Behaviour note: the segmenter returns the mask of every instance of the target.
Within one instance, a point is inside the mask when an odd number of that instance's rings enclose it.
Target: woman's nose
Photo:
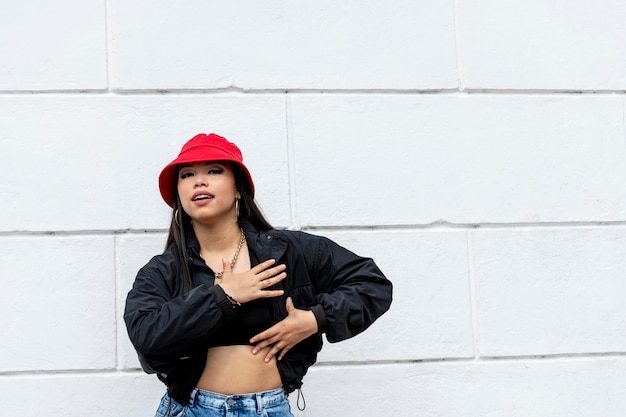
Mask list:
[[[200,175],[196,175],[195,180],[195,186],[205,186],[209,183],[208,182],[205,176],[201,174]]]

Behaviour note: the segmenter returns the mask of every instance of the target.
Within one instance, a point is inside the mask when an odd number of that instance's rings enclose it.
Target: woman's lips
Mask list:
[[[205,191],[199,191],[195,193],[194,192],[192,199],[192,201],[197,202],[207,202],[213,199],[214,195]]]

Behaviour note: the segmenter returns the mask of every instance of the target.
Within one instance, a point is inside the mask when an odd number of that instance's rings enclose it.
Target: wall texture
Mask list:
[[[0,2],[0,265],[4,289],[0,294],[0,402],[4,416],[152,416],[164,389],[154,376],[142,374],[121,319],[124,299],[138,268],[163,248],[169,213],[156,190],[159,170],[176,155],[182,143],[198,132],[217,132],[238,143],[255,178],[261,206],[275,225],[327,235],[357,252],[374,257],[396,286],[393,309],[364,334],[340,344],[328,344],[305,379],[306,410],[296,416],[348,417],[390,415],[415,416],[622,417],[626,406],[626,3],[621,0],[575,1],[512,0],[384,1],[266,1],[24,0]]]

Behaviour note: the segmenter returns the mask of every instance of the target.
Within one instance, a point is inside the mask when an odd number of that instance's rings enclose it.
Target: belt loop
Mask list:
[[[189,406],[192,407],[194,406],[194,404],[198,391],[198,389],[196,388],[194,388],[191,393],[190,395],[189,402]]]
[[[262,414],[263,410],[262,396],[260,393],[256,393],[255,395],[257,410],[256,409],[258,415]]]
[[[168,404],[167,411],[165,415],[165,417],[169,417],[171,415],[172,403],[172,398],[171,398],[168,393]]]

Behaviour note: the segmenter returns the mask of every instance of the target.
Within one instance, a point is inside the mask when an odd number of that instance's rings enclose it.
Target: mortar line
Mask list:
[[[475,94],[494,95],[544,95],[552,97],[557,95],[566,96],[605,96],[626,95],[626,90],[586,90],[564,89],[522,89],[468,88],[464,86],[462,90],[458,88],[449,89],[443,88],[421,89],[386,89],[382,88],[364,89],[288,89],[280,88],[270,89],[246,89],[235,87],[208,89],[197,88],[193,89],[116,89],[112,88],[102,89],[60,89],[38,90],[0,90],[0,95],[43,95],[56,94],[73,95],[94,94],[113,94],[122,96],[163,95],[215,95],[226,94],[257,95],[261,94],[274,95],[292,94],[313,95],[434,95],[471,95]],[[113,66],[112,62],[108,65]]]
[[[327,361],[317,362],[313,367],[338,366],[360,366],[383,365],[398,365],[460,363],[475,364],[532,361],[539,362],[559,361],[564,359],[577,360],[601,359],[603,358],[626,359],[626,352],[592,352],[588,353],[572,353],[533,355],[487,356],[476,359],[471,357],[451,357],[412,359],[393,359],[350,361]],[[122,369],[104,368],[100,369],[23,370],[9,371],[0,371],[0,377],[25,376],[68,375],[126,374],[145,374],[140,368],[128,368]]]
[[[559,361],[564,359],[579,360],[585,360],[603,358],[613,358],[626,359],[626,352],[617,352],[595,353],[566,354],[530,355],[508,356],[478,357],[480,358],[462,357],[434,358],[414,359],[406,359],[392,360],[394,359],[380,360],[346,361],[325,361],[316,363],[315,366],[354,366],[385,365],[427,364],[448,363],[466,363],[470,364],[483,363],[493,363],[530,361],[537,362]]]
[[[624,140],[624,144],[626,144],[626,98],[622,98],[622,125]]]
[[[468,275],[469,280],[470,306],[472,327],[474,358],[478,360],[480,353],[480,343],[478,310],[477,293],[477,286],[475,268],[475,261],[473,241],[473,231],[468,231],[466,235],[467,247]]]
[[[293,116],[291,104],[291,99],[287,93],[285,99],[286,134],[288,167],[288,183],[289,191],[288,191],[290,207],[290,217],[291,229],[297,230],[300,228],[298,215],[297,196],[295,148],[293,133]]]
[[[445,231],[486,230],[507,230],[511,231],[547,229],[588,229],[608,227],[621,227],[626,226],[626,221],[605,221],[603,222],[557,222],[535,223],[458,223],[438,222],[426,224],[367,225],[348,225],[336,226],[332,225],[306,226],[298,225],[298,229],[313,231],[397,231],[401,230],[414,231],[426,231],[430,230]],[[94,229],[92,230],[46,230],[32,231],[28,230],[0,231],[0,237],[10,237],[14,236],[25,237],[31,236],[35,237],[40,236],[107,236],[124,234],[131,235],[138,235],[161,234],[167,233],[167,229]]]
[[[115,369],[119,369],[120,361],[119,362],[120,344],[119,324],[118,322],[120,313],[118,300],[121,294],[119,294],[120,287],[119,283],[120,275],[120,267],[118,246],[119,240],[119,235],[114,235],[113,238],[114,272],[114,293],[115,329],[114,333],[115,337]]]
[[[555,228],[590,228],[610,226],[626,226],[626,220],[618,220],[614,221],[583,221],[561,222],[522,222],[500,223],[457,223],[442,221],[438,221],[430,223],[382,225],[343,225],[339,226],[331,225],[321,225],[317,226],[311,225],[303,226],[303,229],[314,230],[432,230],[480,230],[485,229],[489,230],[508,229],[532,229]]]
[[[106,67],[107,92],[110,93],[112,92],[111,81],[113,68],[112,63],[112,59],[113,55],[112,52],[113,49],[112,44],[112,21],[111,0],[104,0],[105,12],[105,29],[106,63]]]
[[[463,62],[462,57],[461,38],[460,31],[460,16],[458,0],[454,0],[453,4],[454,20],[455,42],[455,52],[457,71],[458,88],[462,93],[465,89],[465,78]]]

